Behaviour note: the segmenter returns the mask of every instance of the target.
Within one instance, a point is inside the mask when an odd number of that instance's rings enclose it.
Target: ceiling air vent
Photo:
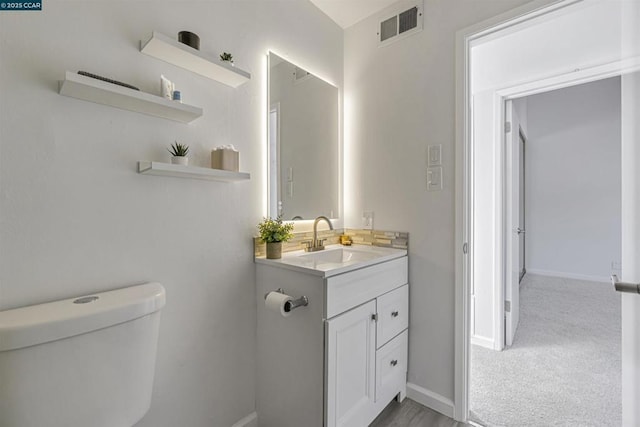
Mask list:
[[[388,19],[380,23],[380,41],[382,42],[391,38],[398,34],[398,23],[397,16]]]
[[[398,15],[399,23],[399,33],[401,34],[417,27],[418,10],[417,6],[403,12]]]
[[[415,4],[411,7],[406,9],[406,3],[401,11],[394,13],[392,16],[380,21],[379,26],[378,39],[380,47],[384,46],[398,40],[422,30],[423,26],[422,11],[422,4]]]

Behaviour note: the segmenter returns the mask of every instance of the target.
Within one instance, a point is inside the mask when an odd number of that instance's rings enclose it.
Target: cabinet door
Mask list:
[[[375,300],[358,307],[328,321],[326,331],[326,361],[327,367],[326,376],[326,427],[356,427],[365,426],[372,420],[371,415],[374,410],[375,386],[376,323],[373,317],[376,312]]]

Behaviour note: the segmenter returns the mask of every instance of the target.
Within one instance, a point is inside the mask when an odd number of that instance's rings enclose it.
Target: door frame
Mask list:
[[[456,145],[455,168],[455,320],[454,399],[454,419],[464,422],[468,421],[469,403],[470,308],[471,262],[473,258],[472,224],[473,214],[472,150],[472,106],[470,57],[472,44],[503,30],[529,24],[530,20],[560,11],[566,7],[589,0],[536,0],[506,13],[459,31],[456,36]],[[622,59],[605,64],[573,71],[495,91],[493,111],[497,111],[495,129],[504,129],[505,117],[505,101],[517,98],[617,76],[640,69],[640,57]],[[501,254],[496,260],[497,268],[502,272],[501,283],[496,284],[498,300],[504,300],[503,290],[504,276],[504,215],[497,220],[502,226],[497,227],[496,253]],[[498,132],[494,144],[497,158],[503,159],[501,167],[496,170],[496,177],[503,195],[505,171],[504,156],[505,132]],[[504,318],[504,303],[497,304],[500,315],[498,319]],[[498,201],[502,206],[504,202],[500,196]]]

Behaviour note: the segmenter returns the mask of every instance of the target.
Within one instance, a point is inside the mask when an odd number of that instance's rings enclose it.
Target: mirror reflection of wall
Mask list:
[[[270,52],[269,57],[269,97],[270,101],[269,116],[269,216],[274,217],[280,215],[286,220],[309,220],[321,215],[336,219],[339,215],[339,111],[338,88]]]

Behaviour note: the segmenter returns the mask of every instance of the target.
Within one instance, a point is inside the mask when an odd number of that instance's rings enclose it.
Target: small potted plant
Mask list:
[[[176,141],[167,149],[172,155],[171,163],[174,164],[184,165],[188,165],[188,157],[186,157],[189,151],[189,147],[185,144],[182,144]]]
[[[234,63],[232,54],[227,52],[223,52],[219,57],[222,62],[227,62],[231,65],[234,66]]]
[[[261,240],[266,243],[266,259],[280,259],[282,251],[282,242],[285,242],[291,239],[293,235],[292,231],[294,227],[294,223],[284,223],[280,215],[275,219],[269,218],[265,218],[258,225],[259,232]]]

